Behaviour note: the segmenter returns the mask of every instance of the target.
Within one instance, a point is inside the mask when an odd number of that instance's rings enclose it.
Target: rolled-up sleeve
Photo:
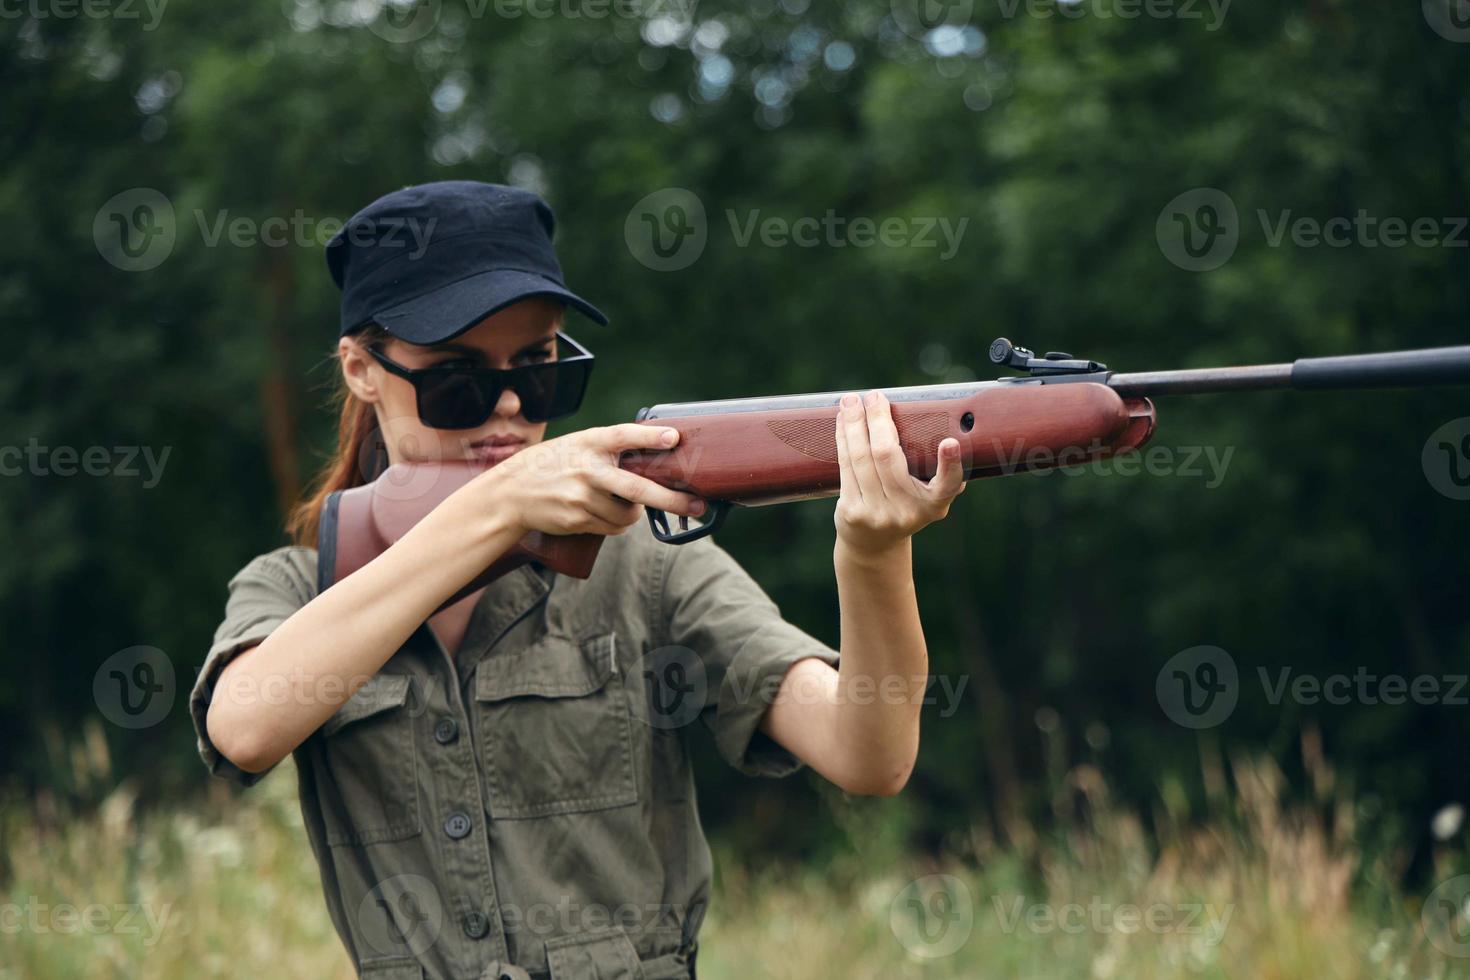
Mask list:
[[[739,771],[754,776],[784,776],[801,769],[802,762],[758,728],[791,665],[811,656],[837,667],[839,652],[783,618],[776,604],[730,554],[708,537],[687,544],[662,546],[659,609],[667,629],[666,642],[692,650],[704,670],[705,705],[700,715],[713,733],[720,755]]]
[[[209,738],[206,721],[216,684],[223,669],[240,653],[260,643],[278,626],[309,601],[315,594],[316,555],[315,550],[288,546],[260,556],[251,561],[230,580],[224,618],[216,630],[212,643],[190,695],[190,712],[194,723],[200,756],[213,775],[233,779],[247,786],[256,783],[268,772],[250,773],[240,769],[220,753]]]

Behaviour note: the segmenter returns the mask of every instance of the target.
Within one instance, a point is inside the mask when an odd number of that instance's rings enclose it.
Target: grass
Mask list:
[[[898,857],[890,827],[904,800],[834,800],[835,829],[852,842],[851,854],[822,869],[757,869],[720,854],[715,902],[701,938],[700,977],[709,980],[761,977],[924,978],[1251,978],[1470,978],[1470,958],[1445,954],[1426,935],[1417,899],[1400,891],[1389,859],[1367,859],[1357,844],[1352,806],[1286,808],[1281,775],[1270,764],[1237,762],[1233,767],[1233,797],[1214,826],[1185,828],[1163,813],[1150,835],[1138,817],[1109,804],[1103,779],[1085,765],[1071,771],[1059,803],[1058,831],[1012,828],[1004,845],[977,830],[945,860]],[[294,780],[285,766],[261,785],[240,795],[221,791],[195,807],[139,813],[127,787],[116,788],[93,815],[61,821],[34,805],[0,808],[0,980],[23,978],[201,977],[352,978],[353,974],[329,921],[296,805]],[[1457,856],[1442,855],[1441,880],[1463,869]]]

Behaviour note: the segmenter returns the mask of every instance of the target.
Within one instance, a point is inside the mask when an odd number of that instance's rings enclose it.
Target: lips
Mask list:
[[[489,463],[497,462],[509,457],[526,445],[525,440],[514,436],[494,436],[475,441],[468,446],[476,458]]]

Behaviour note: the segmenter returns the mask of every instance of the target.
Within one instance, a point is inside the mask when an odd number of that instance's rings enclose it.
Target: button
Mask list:
[[[434,737],[439,744],[446,745],[454,742],[458,736],[458,724],[452,717],[447,716],[440,719],[437,723],[434,730]]]
[[[466,915],[463,925],[465,934],[472,939],[482,939],[489,933],[489,923],[487,917],[479,911],[471,911]]]
[[[458,840],[468,836],[472,830],[472,822],[469,816],[461,812],[454,812],[446,820],[444,826],[445,832],[450,838]]]

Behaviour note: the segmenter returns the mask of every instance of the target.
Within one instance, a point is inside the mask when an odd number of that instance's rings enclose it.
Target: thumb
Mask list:
[[[938,463],[935,474],[925,486],[934,495],[941,498],[947,498],[956,495],[964,488],[963,467],[960,461],[960,445],[958,440],[951,437],[941,441],[938,448]]]

